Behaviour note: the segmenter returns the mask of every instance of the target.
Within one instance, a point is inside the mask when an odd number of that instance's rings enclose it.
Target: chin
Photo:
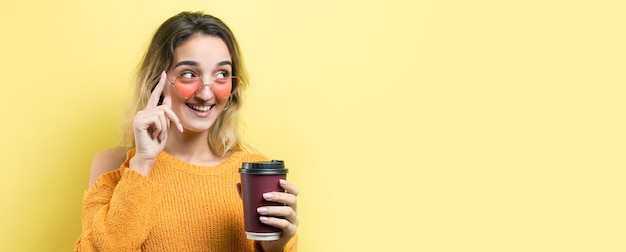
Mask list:
[[[213,125],[211,124],[205,124],[201,125],[191,124],[187,124],[185,127],[185,131],[195,132],[198,133],[207,132],[210,128]]]

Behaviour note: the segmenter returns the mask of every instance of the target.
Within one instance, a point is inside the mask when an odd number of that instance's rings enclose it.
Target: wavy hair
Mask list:
[[[239,113],[242,105],[242,95],[248,84],[248,76],[244,66],[241,53],[237,42],[232,32],[224,22],[214,16],[199,12],[182,12],[165,21],[156,31],[145,54],[140,61],[136,75],[136,82],[135,93],[128,109],[128,114],[125,118],[120,145],[135,147],[132,119],[137,112],[145,108],[152,91],[159,81],[161,72],[169,70],[172,66],[174,58],[174,50],[194,35],[199,34],[217,37],[223,40],[227,47],[231,56],[234,78],[232,93],[226,103],[227,108],[223,111],[209,130],[208,141],[210,149],[217,155],[221,157],[232,151],[247,150],[252,149],[244,143],[240,133]]]

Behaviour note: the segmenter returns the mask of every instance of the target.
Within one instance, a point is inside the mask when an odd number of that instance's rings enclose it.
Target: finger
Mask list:
[[[265,206],[257,208],[257,211],[260,215],[265,216],[281,217],[287,219],[290,223],[294,223],[294,224],[298,222],[297,215],[295,211],[295,210],[288,206]]]
[[[158,115],[151,115],[148,124],[152,124],[153,129],[152,134],[152,138],[158,138],[162,137],[160,135],[163,131],[163,125],[162,125]]]
[[[280,203],[287,205],[295,210],[297,209],[297,196],[289,193],[275,192],[269,192],[263,194],[263,198],[268,201]]]
[[[150,120],[151,115],[145,111],[139,111],[135,116],[133,119],[133,126],[136,130],[143,131],[150,130],[151,133],[154,129],[154,128],[151,121]]]
[[[297,226],[285,219],[273,217],[263,216],[262,215],[259,219],[262,223],[282,229],[284,234],[285,234],[291,237],[292,236],[296,233]]]
[[[161,122],[164,126],[164,132],[161,134],[164,134],[169,131],[170,124],[170,120],[169,120],[165,111],[166,108],[171,108],[171,98],[168,96],[167,96],[163,99],[163,103],[160,107],[161,110],[160,111],[159,115]],[[169,100],[166,105],[166,99]]]
[[[161,74],[160,79],[158,83],[155,88],[151,94],[147,104],[146,108],[156,107],[158,104],[161,95],[162,95],[167,76],[164,70]]]
[[[163,110],[168,119],[172,121],[176,126],[180,132],[183,132],[183,127],[179,119],[175,113],[167,106],[163,106]],[[168,100],[168,97],[167,97],[163,101]]]
[[[299,194],[299,189],[294,185],[283,179],[280,179],[279,182],[282,188],[285,189],[286,192],[292,194],[296,196]]]
[[[147,132],[152,138],[157,138],[162,129],[162,126],[158,117],[158,114],[153,113],[156,111],[144,111],[146,110],[138,112],[134,119],[134,126],[136,130],[143,131]]]
[[[164,137],[164,135],[168,132],[169,126],[169,124],[166,116],[164,111],[159,111],[158,118],[159,122],[162,126],[163,128],[160,134],[160,140],[163,141]]]

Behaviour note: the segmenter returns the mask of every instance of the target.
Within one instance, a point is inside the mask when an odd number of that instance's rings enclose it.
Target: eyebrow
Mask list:
[[[199,64],[198,62],[194,61],[182,61],[177,63],[176,63],[174,67],[175,68],[176,68],[183,65],[196,66],[200,65]]]
[[[183,65],[194,66],[198,66],[199,64],[198,62],[194,61],[182,61],[175,64],[174,68],[176,68]],[[222,61],[217,63],[217,66],[229,65],[232,66],[232,63],[233,62],[225,60],[227,61]]]
[[[232,62],[230,61],[222,61],[218,63],[217,66],[229,65],[232,66]]]

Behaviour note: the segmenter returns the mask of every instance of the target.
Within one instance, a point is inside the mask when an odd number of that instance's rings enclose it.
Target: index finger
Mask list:
[[[298,196],[299,193],[299,189],[294,185],[287,181],[283,179],[280,179],[279,182],[281,186],[287,193],[292,194],[296,196]]]
[[[164,87],[167,76],[164,70],[161,74],[160,79],[158,83],[155,87],[149,99],[146,107],[155,107],[157,106],[160,99],[160,97],[163,92]]]

